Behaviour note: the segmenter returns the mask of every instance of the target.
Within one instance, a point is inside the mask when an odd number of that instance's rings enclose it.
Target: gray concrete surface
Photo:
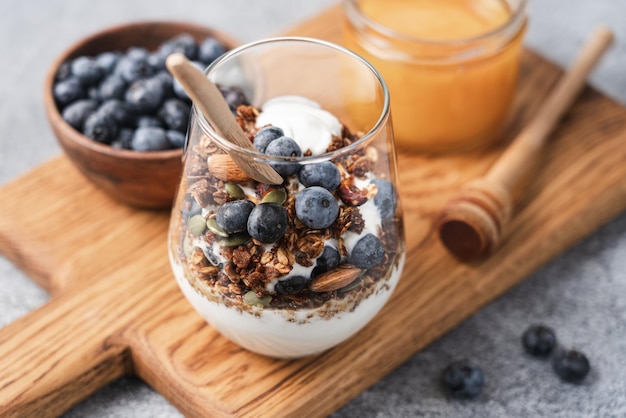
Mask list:
[[[555,260],[415,356],[334,414],[334,418],[367,417],[626,417],[626,234],[626,213]],[[275,34],[332,4],[335,0],[300,1],[288,0],[183,0],[166,2],[161,0],[113,0],[105,2],[79,2],[71,0],[41,0],[19,1],[1,0],[0,5],[0,159],[0,185],[10,181],[60,152],[44,116],[41,93],[45,71],[54,58],[71,43],[82,36],[115,23],[150,18],[184,19],[214,26],[247,41]],[[616,31],[618,42],[592,77],[592,83],[608,95],[626,105],[626,3],[622,0],[531,0],[531,23],[526,44],[561,66],[569,64],[582,40],[597,23],[606,23]],[[66,417],[177,417],[181,414],[157,393],[140,381],[129,378],[115,382],[68,412]],[[594,369],[583,385],[560,383],[547,363],[524,356],[518,338],[527,325],[542,322],[553,326],[564,344],[577,347],[588,354]],[[0,326],[7,324],[47,302],[47,295],[0,255]],[[456,401],[444,397],[437,383],[442,367],[457,357],[470,357],[482,364],[486,374],[486,386],[482,395],[474,401]]]

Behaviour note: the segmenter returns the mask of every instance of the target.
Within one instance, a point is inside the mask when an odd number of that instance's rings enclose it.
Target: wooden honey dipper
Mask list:
[[[465,261],[485,256],[497,246],[504,228],[510,220],[513,210],[515,196],[533,172],[541,158],[541,153],[549,134],[583,88],[589,74],[613,40],[612,32],[605,28],[599,28],[593,34],[581,50],[575,62],[540,108],[532,121],[515,139],[484,176],[470,182],[444,208],[437,219],[436,224],[440,240],[449,251],[458,258]]]

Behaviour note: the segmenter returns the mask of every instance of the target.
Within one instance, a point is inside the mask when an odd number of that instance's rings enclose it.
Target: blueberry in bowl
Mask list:
[[[229,36],[210,28],[185,22],[143,21],[108,28],[78,41],[63,52],[49,68],[44,85],[44,103],[48,119],[65,154],[83,176],[116,201],[138,208],[158,209],[171,207],[182,169],[182,157],[191,103],[185,92],[175,82],[165,68],[165,59],[171,52],[181,52],[203,69],[223,53],[237,46],[238,42]],[[224,94],[237,99],[238,93],[224,90]]]

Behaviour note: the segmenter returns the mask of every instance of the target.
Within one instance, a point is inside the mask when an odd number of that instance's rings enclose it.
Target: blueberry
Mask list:
[[[329,191],[319,186],[313,186],[304,189],[296,196],[295,209],[296,215],[301,222],[308,227],[314,229],[322,229],[331,226],[335,221],[339,212],[339,207],[337,201]]]
[[[555,333],[551,328],[541,325],[532,325],[522,334],[522,343],[525,351],[534,356],[539,357],[547,357],[552,352],[555,347],[557,342]]]
[[[251,212],[255,207],[254,203],[245,199],[237,200],[224,203],[217,211],[216,221],[219,227],[230,234],[245,231],[247,227],[248,219]]]
[[[81,56],[74,59],[71,64],[72,73],[80,82],[83,86],[90,86],[98,83],[105,73],[94,58],[85,56]]]
[[[116,52],[111,52],[107,51],[96,55],[95,60],[98,66],[103,70],[105,74],[112,74],[120,58],[120,54]]]
[[[253,144],[258,151],[262,153],[265,153],[268,144],[272,141],[285,135],[281,127],[271,126],[266,126],[259,130],[254,137]]]
[[[278,157],[298,157],[302,156],[302,152],[298,144],[291,138],[284,136],[271,141],[266,147],[265,154],[268,155]],[[285,177],[297,173],[301,166],[297,163],[278,162],[269,163],[281,176]]]
[[[123,99],[127,88],[127,83],[121,75],[117,74],[111,74],[102,81],[99,86],[99,95],[102,100],[113,99]]]
[[[130,128],[120,128],[117,137],[111,144],[112,147],[120,149],[132,149],[132,141],[134,134],[134,130]]]
[[[332,192],[339,186],[341,179],[339,170],[335,164],[329,161],[325,161],[320,163],[303,165],[298,174],[299,181],[306,187],[315,186],[320,186]]]
[[[186,56],[190,60],[194,60],[197,58],[198,48],[196,41],[191,35],[184,33],[167,40],[159,46],[158,53],[165,58],[171,54],[177,52],[181,53]]]
[[[150,127],[164,128],[165,127],[161,119],[157,117],[148,115],[142,115],[137,118],[136,125],[137,128]]]
[[[449,392],[453,396],[461,398],[475,398],[482,392],[484,385],[484,374],[482,368],[475,363],[467,359],[463,359],[451,363],[444,369],[442,377],[442,382],[444,386]]]
[[[88,116],[84,123],[83,132],[86,136],[98,142],[105,144],[109,144],[117,137],[118,131],[118,125],[114,118],[110,114],[97,111]]]
[[[340,262],[340,255],[337,249],[331,246],[325,246],[321,255],[317,258],[316,262],[316,266],[313,271],[313,277],[318,275],[334,269],[338,267]]]
[[[302,276],[293,276],[278,281],[275,286],[275,291],[280,294],[293,294],[297,293],[301,291],[305,288],[309,281],[308,279]]]
[[[382,243],[374,234],[367,234],[358,240],[352,250],[348,260],[350,264],[362,269],[368,269],[378,265],[384,261],[385,253]]]
[[[225,86],[219,85],[219,89],[230,108],[233,113],[235,113],[238,107],[242,105],[248,105],[249,103],[246,98],[244,93],[239,87],[233,86]]]
[[[145,127],[141,128],[138,128],[135,132],[131,142],[132,149],[139,151],[152,151],[165,150],[170,148],[170,144],[163,129],[154,127]]]
[[[186,133],[189,121],[191,107],[186,103],[177,99],[167,99],[158,111],[158,115],[169,129],[178,131],[182,133]]]
[[[127,49],[126,54],[128,57],[134,60],[146,60],[150,57],[150,53],[147,48],[135,46],[132,46]]]
[[[166,68],[165,63],[165,58],[167,57],[164,57],[160,54],[157,52],[148,55],[147,60],[148,64],[151,66],[154,72],[158,72],[163,70]]]
[[[147,60],[147,57],[134,56],[128,53],[121,57],[116,66],[114,73],[121,75],[129,84],[142,79],[148,78],[153,74],[154,70]]]
[[[164,100],[174,97],[173,84],[174,80],[170,73],[165,70],[159,72],[153,77],[160,81],[163,87]]]
[[[64,80],[68,78],[72,75],[71,68],[71,62],[69,61],[65,61],[60,64],[60,65],[55,75],[55,82],[58,82]]]
[[[212,37],[208,37],[202,41],[198,48],[198,60],[202,62],[207,65],[211,64],[213,61],[226,52],[226,48],[216,39]]]
[[[111,115],[119,126],[129,127],[135,123],[135,117],[134,113],[130,110],[127,104],[117,99],[110,99],[103,102],[100,106],[98,110],[99,113]]]
[[[152,78],[148,78],[146,79],[138,80],[131,84],[125,94],[125,101],[133,111],[141,113],[151,113],[157,110],[161,106],[163,98],[164,92],[162,83],[158,79]]]
[[[66,106],[62,112],[62,116],[65,121],[78,131],[82,131],[84,123],[88,116],[98,108],[98,102],[90,99],[80,99]]]
[[[188,95],[184,89],[181,83],[176,79],[174,79],[173,82],[173,89],[175,96],[176,96],[181,99],[188,101],[190,101],[190,99]],[[192,61],[192,64],[198,68],[199,70],[204,71],[206,66],[202,63],[196,61]]]
[[[86,93],[78,78],[71,76],[55,84],[53,88],[53,94],[57,103],[61,108],[72,102],[85,97]]]
[[[277,203],[266,202],[258,204],[253,210],[248,218],[247,226],[247,230],[250,236],[262,243],[272,243],[278,241],[285,234],[288,224],[288,215],[286,209],[281,205]]]
[[[374,198],[374,203],[378,209],[382,219],[387,219],[393,216],[395,212],[396,206],[395,189],[393,185],[390,181],[379,178],[370,182],[376,185],[378,190],[376,195]]]
[[[178,131],[172,130],[167,130],[166,133],[167,138],[173,148],[183,148],[184,145],[186,141],[186,135]]]
[[[101,100],[99,92],[99,86],[90,86],[86,87],[86,97],[93,100],[100,101]]]
[[[590,370],[590,363],[586,356],[581,352],[571,349],[573,350],[559,350],[555,355],[552,363],[554,372],[564,381],[573,383],[582,381],[588,374]]]

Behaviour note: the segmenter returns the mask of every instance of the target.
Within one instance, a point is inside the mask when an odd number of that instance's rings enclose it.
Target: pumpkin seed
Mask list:
[[[229,234],[221,228],[219,226],[215,218],[210,218],[205,222],[210,231],[219,237],[225,238],[229,238]]]
[[[226,247],[233,247],[247,243],[251,238],[248,234],[244,232],[239,232],[241,233],[236,233],[224,238],[219,239],[219,245]]]
[[[276,189],[271,191],[264,196],[262,200],[262,203],[268,202],[273,203],[283,204],[286,200],[287,198],[287,194],[284,188],[279,188],[281,189]]]
[[[189,230],[193,235],[198,236],[204,232],[207,226],[205,218],[201,215],[193,215],[188,221],[188,226]]]
[[[254,306],[264,307],[268,306],[272,299],[271,295],[266,295],[260,298],[257,296],[255,291],[251,290],[244,294],[243,299],[244,303]]]
[[[245,194],[243,190],[240,186],[236,184],[231,182],[227,182],[226,184],[225,182],[225,187],[226,193],[230,196],[235,199],[241,199],[245,198]]]

